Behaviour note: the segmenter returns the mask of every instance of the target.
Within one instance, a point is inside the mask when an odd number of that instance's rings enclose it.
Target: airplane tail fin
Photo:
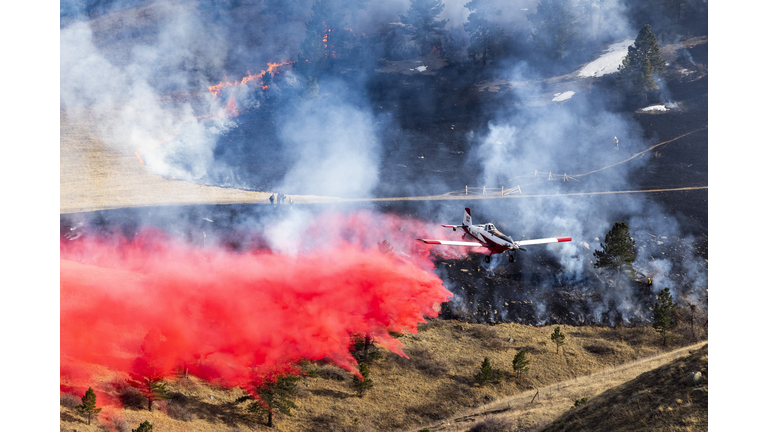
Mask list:
[[[471,213],[469,208],[465,208],[464,216],[463,221],[463,225],[466,226],[471,226],[472,224],[471,217]]]

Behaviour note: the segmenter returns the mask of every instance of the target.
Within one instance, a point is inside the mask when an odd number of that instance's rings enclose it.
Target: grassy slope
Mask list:
[[[562,389],[573,383],[593,380],[590,375],[659,353],[658,337],[649,328],[599,328],[595,327],[563,328],[567,336],[565,350],[557,354],[549,338],[552,328],[505,324],[494,326],[434,320],[420,327],[419,334],[401,337],[410,360],[383,351],[383,358],[369,362],[374,386],[363,398],[357,397],[351,385],[351,374],[330,365],[316,364],[320,377],[301,379],[293,417],[282,417],[276,421],[280,431],[315,430],[403,430],[443,424],[455,414],[493,402],[505,402],[516,395],[530,400],[530,389],[535,386],[552,398],[552,384],[560,383],[561,397],[565,402],[525,418],[518,426],[531,427],[554,418],[572,405],[573,394]],[[247,431],[247,425],[258,421],[245,413],[242,406],[234,406],[233,401],[244,393],[238,389],[228,390],[209,385],[193,378],[169,380],[170,387],[184,396],[185,400],[165,404],[196,418],[185,421],[172,419],[163,410],[162,402],[150,414],[143,403],[117,411],[132,429],[148,418],[160,430],[172,431],[193,430],[227,431],[237,427]],[[512,358],[522,347],[530,352],[530,372],[519,381],[513,379],[480,387],[472,378],[486,355],[496,368],[512,371]],[[97,426],[88,427],[80,422],[74,410],[61,406],[62,428],[69,430],[99,430]],[[580,396],[592,396],[617,382],[602,378],[602,386]],[[632,369],[632,374],[638,374],[658,364],[648,363],[645,369]],[[621,382],[629,378],[613,372],[613,378]]]
[[[559,417],[541,432],[589,430],[593,431],[635,431],[639,430],[666,431],[685,431],[708,430],[708,344],[701,348],[680,359],[642,374],[630,381],[608,390],[579,407]],[[688,380],[689,373],[701,372],[701,380],[695,383]]]

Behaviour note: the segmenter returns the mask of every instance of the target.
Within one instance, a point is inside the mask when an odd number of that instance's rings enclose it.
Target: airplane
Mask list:
[[[476,242],[440,240],[416,239],[427,244],[455,246],[482,247],[489,249],[490,254],[485,256],[485,262],[490,264],[491,255],[507,252],[509,256],[509,263],[514,262],[514,258],[517,250],[527,251],[520,246],[550,243],[567,242],[571,241],[572,237],[562,237],[515,241],[510,237],[497,230],[495,226],[491,223],[476,225],[472,225],[470,208],[465,208],[464,217],[462,225],[442,225],[443,227],[452,228],[454,232],[460,227],[464,232],[463,239],[466,239],[467,235],[479,241]]]

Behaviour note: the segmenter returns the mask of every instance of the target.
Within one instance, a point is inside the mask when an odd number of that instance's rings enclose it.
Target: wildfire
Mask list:
[[[244,85],[251,81],[258,79],[262,79],[265,73],[276,74],[277,68],[295,63],[291,61],[278,63],[268,63],[268,68],[255,75],[248,71],[248,75],[244,77],[239,81],[228,82],[225,75],[225,80],[220,82],[221,83],[209,87],[209,92],[216,96],[220,95],[223,89],[234,86]],[[269,87],[263,85],[262,90]]]
[[[226,117],[229,118],[235,117],[239,115],[240,113],[236,105],[236,99],[234,95],[232,97],[227,104],[226,108],[225,109]]]
[[[223,81],[215,85],[209,87],[209,92],[216,96],[220,96],[223,89],[230,87],[244,85],[251,81],[258,79],[262,79],[266,73],[275,74],[278,68],[284,66],[291,64],[295,62],[287,61],[289,62],[268,63],[268,68],[255,75],[248,71],[248,75],[237,81],[228,81],[226,74]],[[228,118],[236,117],[241,114],[237,107],[235,95],[227,102],[224,115]],[[141,155],[147,150],[143,148],[138,150],[134,154],[142,165],[147,165]],[[214,115],[209,113],[208,115],[197,116],[196,119],[207,119],[221,116],[221,114]],[[157,147],[168,141],[167,139],[151,147]],[[265,90],[270,87],[262,83],[261,89]]]

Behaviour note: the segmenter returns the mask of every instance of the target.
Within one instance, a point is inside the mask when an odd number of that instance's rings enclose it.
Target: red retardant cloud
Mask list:
[[[264,380],[294,370],[299,359],[328,359],[351,371],[356,363],[349,352],[352,335],[370,333],[379,344],[402,355],[401,344],[387,332],[415,332],[418,323],[438,315],[439,305],[452,296],[432,270],[428,250],[415,241],[418,235],[410,228],[393,236],[384,235],[390,228],[414,226],[400,218],[363,212],[349,216],[333,216],[334,220],[357,230],[358,236],[351,239],[335,233],[298,254],[280,254],[265,250],[235,252],[222,247],[194,247],[155,229],[144,230],[131,240],[125,238],[61,240],[60,297],[60,352],[62,389],[76,390],[80,395],[96,378],[117,375],[140,381],[171,376],[182,369],[200,378],[229,387],[239,386],[252,393]],[[396,253],[377,247],[377,241],[388,238]],[[113,403],[105,393],[99,392],[100,403]],[[376,226],[366,226],[374,218]]]

